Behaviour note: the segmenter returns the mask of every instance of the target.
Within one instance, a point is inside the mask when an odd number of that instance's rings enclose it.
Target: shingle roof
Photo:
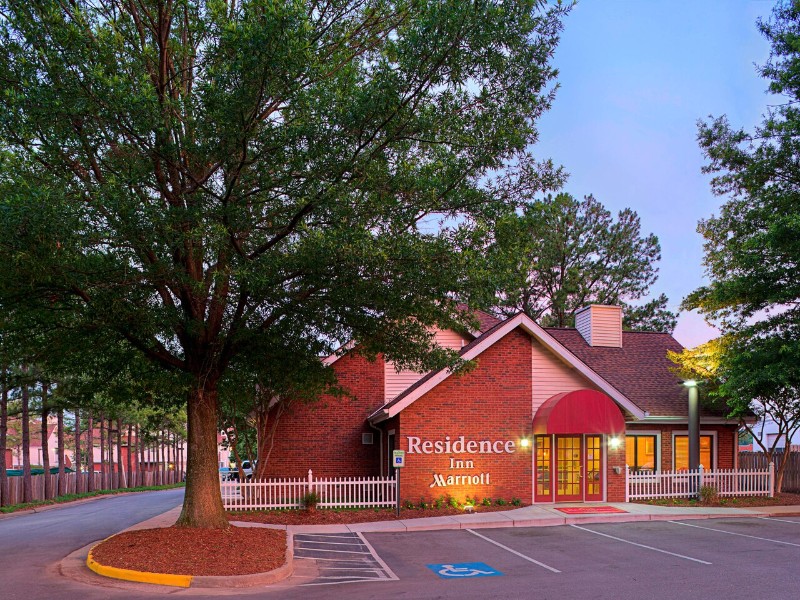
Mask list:
[[[638,405],[649,412],[651,417],[687,417],[687,391],[681,380],[669,369],[674,366],[667,356],[668,351],[679,352],[684,349],[671,335],[664,333],[623,331],[621,348],[591,347],[576,329],[544,328],[547,332],[589,367]],[[724,416],[701,406],[701,416]]]
[[[502,322],[501,320],[488,313],[478,310],[474,310],[474,317],[479,321],[480,332],[485,332]]]

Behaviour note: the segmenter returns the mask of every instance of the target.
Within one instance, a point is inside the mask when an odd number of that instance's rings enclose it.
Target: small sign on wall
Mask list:
[[[405,466],[405,451],[401,450],[393,450],[392,459],[392,463],[393,467],[397,468],[401,468]]]

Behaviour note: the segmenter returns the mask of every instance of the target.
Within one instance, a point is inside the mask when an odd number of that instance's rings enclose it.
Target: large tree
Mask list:
[[[455,301],[470,300],[474,263],[464,252],[475,240],[475,231],[506,211],[514,188],[539,189],[554,178],[525,152],[536,139],[535,121],[552,100],[552,57],[564,8],[538,0],[501,1],[365,0],[294,1],[90,0],[25,2],[0,1],[0,143],[2,150],[0,233],[0,303],[23,307],[54,332],[65,326],[88,335],[76,338],[75,351],[98,351],[97,333],[123,341],[184,382],[188,411],[187,489],[179,525],[227,527],[217,483],[216,444],[220,387],[232,367],[255,371],[272,357],[317,357],[349,339],[358,339],[363,352],[423,368],[455,361],[453,354],[435,350],[428,326],[450,327],[466,319]],[[425,219],[441,220],[446,226],[434,229],[420,224]]]
[[[721,385],[733,412],[740,412],[750,406],[758,414],[767,411],[777,421],[785,420],[782,430],[790,433],[800,425],[800,253],[800,98],[800,4],[792,2],[778,3],[770,20],[759,20],[759,28],[771,45],[771,58],[759,71],[769,82],[769,93],[780,95],[752,133],[733,127],[724,116],[699,123],[699,143],[709,161],[704,171],[714,176],[711,182],[714,193],[727,198],[718,214],[700,222],[698,229],[705,239],[704,263],[710,283],[693,292],[683,303],[688,308],[696,308],[722,329],[727,339],[720,358]]]
[[[625,305],[625,328],[672,332],[677,317],[666,309],[667,297],[662,295],[640,306],[628,304],[646,296],[657,277],[656,263],[660,260],[660,245],[655,235],[642,235],[640,221],[636,212],[626,208],[618,214],[616,220],[600,202],[591,196],[579,200],[565,192],[542,199],[529,201],[521,214],[510,215],[501,221],[497,229],[496,240],[490,251],[500,280],[499,312],[506,315],[522,312],[544,324],[562,327],[572,325],[577,310],[591,303]]]

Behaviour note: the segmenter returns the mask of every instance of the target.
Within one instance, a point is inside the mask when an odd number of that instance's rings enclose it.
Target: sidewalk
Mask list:
[[[592,504],[576,503],[553,505],[535,505],[511,510],[460,515],[336,525],[303,525],[273,526],[293,533],[393,532],[428,531],[432,530],[552,526],[587,523],[615,523],[680,519],[700,519],[740,517],[800,516],[800,506],[776,506],[749,508],[672,507],[630,503],[614,503]],[[583,514],[565,514],[560,508],[578,508],[588,511]],[[602,510],[612,507],[624,512],[606,513],[602,512],[592,513],[591,508]],[[251,523],[235,522],[239,526],[253,525]]]

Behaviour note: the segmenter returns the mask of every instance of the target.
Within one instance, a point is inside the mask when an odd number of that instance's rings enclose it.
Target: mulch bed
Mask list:
[[[345,524],[445,516],[451,516],[468,514],[462,509],[447,506],[439,508],[413,509],[401,508],[400,517],[396,517],[396,509],[379,508],[371,509],[317,509],[313,511],[301,510],[275,510],[240,512],[228,512],[228,521],[239,521],[281,525],[306,525]],[[515,509],[521,507],[508,504],[503,506],[476,506],[473,512],[478,513],[502,511]]]
[[[772,498],[761,496],[750,496],[731,498],[719,498],[714,502],[703,503],[697,500],[687,499],[672,499],[640,500],[636,503],[663,506],[708,507],[750,508],[754,507],[777,506],[800,505],[800,494],[792,493],[779,493]]]
[[[240,575],[270,571],[283,565],[285,561],[286,545],[286,532],[281,530],[247,527],[231,527],[225,530],[170,527],[125,532],[112,537],[98,545],[93,552],[94,559],[100,564],[125,569],[155,573],[202,576],[206,575],[219,576]]]

